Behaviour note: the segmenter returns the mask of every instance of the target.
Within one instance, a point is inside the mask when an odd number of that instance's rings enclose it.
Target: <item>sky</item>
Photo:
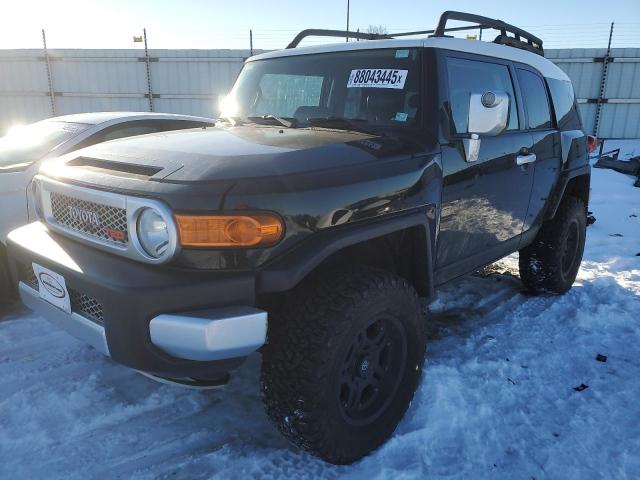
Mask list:
[[[23,48],[40,48],[42,44],[41,28],[45,29],[49,48],[140,48],[140,44],[133,43],[133,36],[142,34],[143,27],[147,29],[149,48],[249,48],[249,30],[253,29],[254,49],[282,49],[298,31],[307,28],[323,28],[342,29],[346,27],[347,0],[234,0],[83,0],[0,0],[0,49]],[[460,10],[502,19],[530,31],[543,39],[546,48],[585,47],[606,47],[611,21],[616,22],[613,40],[613,47],[640,47],[640,0],[538,0],[530,2],[494,0],[455,1],[451,0],[350,0],[350,28],[365,30],[371,25],[383,25],[389,33],[434,28],[441,12],[448,9]]]

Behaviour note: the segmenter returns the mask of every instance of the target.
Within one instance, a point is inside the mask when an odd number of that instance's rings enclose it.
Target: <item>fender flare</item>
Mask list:
[[[581,176],[590,175],[591,171],[590,165],[586,164],[571,170],[566,171],[560,178],[556,187],[550,197],[546,211],[543,219],[548,220],[554,218],[561,201],[565,193],[567,186],[572,179]]]
[[[424,276],[419,282],[425,284],[417,290],[426,292],[428,296],[433,296],[433,243],[435,216],[435,207],[430,205],[413,211],[389,216],[373,220],[356,222],[342,226],[330,228],[311,235],[288,252],[281,255],[264,265],[257,276],[257,293],[267,293],[284,292],[292,289],[327,258],[333,254],[347,247],[413,227],[423,227],[424,249]]]

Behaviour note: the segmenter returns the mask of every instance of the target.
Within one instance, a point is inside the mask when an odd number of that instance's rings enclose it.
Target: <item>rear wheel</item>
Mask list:
[[[582,200],[568,195],[562,202],[554,218],[543,225],[537,235],[533,243],[520,251],[519,262],[520,275],[523,282],[528,288],[536,292],[545,292],[561,294],[569,290],[574,282],[579,269],[583,254],[586,236],[586,211]]]
[[[391,273],[366,267],[358,267],[346,271],[330,273],[307,282],[297,290],[279,317],[269,323],[269,343],[264,349],[261,381],[263,398],[268,415],[286,437],[296,445],[332,463],[345,464],[359,459],[379,446],[391,435],[407,409],[419,382],[425,347],[424,321],[416,292],[405,280]]]

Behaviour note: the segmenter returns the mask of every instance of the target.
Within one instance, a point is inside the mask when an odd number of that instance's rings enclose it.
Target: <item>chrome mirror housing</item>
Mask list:
[[[468,162],[477,161],[480,148],[480,135],[493,136],[499,135],[506,129],[508,122],[510,106],[510,97],[506,92],[500,91],[487,91],[483,93],[471,93],[469,100],[468,127],[469,138],[463,140],[466,159]]]
[[[468,133],[473,134],[492,136],[498,135],[506,129],[508,121],[510,101],[509,96],[504,92],[494,92],[488,91],[483,93],[471,93],[469,102]]]

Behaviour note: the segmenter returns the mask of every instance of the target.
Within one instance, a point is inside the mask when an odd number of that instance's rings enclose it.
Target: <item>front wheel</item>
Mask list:
[[[307,282],[296,291],[279,317],[269,323],[269,342],[264,351],[261,381],[262,393],[268,415],[285,437],[298,446],[332,463],[347,464],[356,461],[378,447],[392,434],[408,407],[419,382],[425,347],[424,321],[416,292],[404,279],[391,273],[366,267],[359,267],[344,271],[328,273]]]
[[[519,254],[519,267],[521,280],[531,291],[561,294],[569,290],[576,278],[581,262],[585,244],[586,234],[586,211],[583,201],[575,197],[569,196],[562,201],[554,218],[544,223],[532,244],[521,250]]]

